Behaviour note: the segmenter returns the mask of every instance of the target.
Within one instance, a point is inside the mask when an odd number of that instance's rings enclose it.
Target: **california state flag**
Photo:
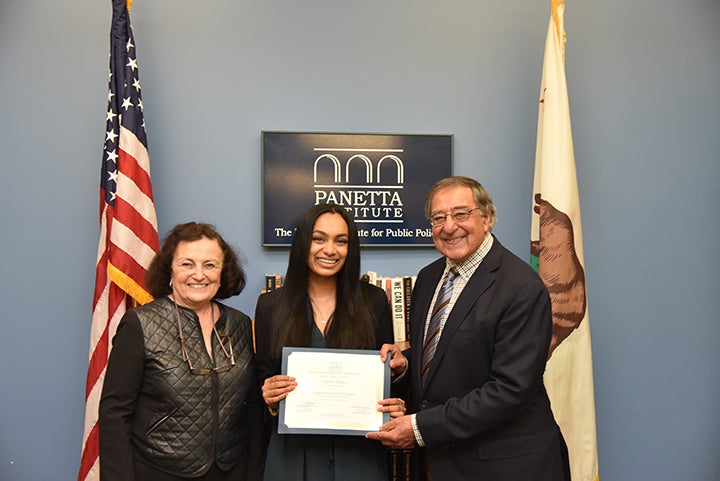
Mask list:
[[[580,210],[564,62],[564,0],[552,0],[552,14],[548,29],[540,94],[533,196],[533,210],[531,232],[531,260],[550,292],[553,311],[553,334],[545,380],[555,417],[567,442],[573,481],[599,481],[596,433],[591,344],[587,303]]]

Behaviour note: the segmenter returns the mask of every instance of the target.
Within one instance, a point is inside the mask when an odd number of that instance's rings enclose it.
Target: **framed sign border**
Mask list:
[[[261,227],[260,231],[262,247],[271,248],[290,248],[292,241],[292,236],[288,237],[287,242],[271,242],[266,237],[266,230],[269,223],[266,202],[266,191],[268,187],[266,157],[266,142],[265,138],[266,134],[286,134],[290,136],[315,135],[322,136],[352,136],[358,138],[358,143],[362,143],[365,137],[392,137],[445,138],[449,140],[449,158],[440,160],[445,163],[449,172],[439,177],[429,184],[422,194],[423,202],[419,202],[416,208],[424,209],[424,196],[427,190],[434,182],[445,176],[450,176],[454,174],[454,134],[444,133],[400,133],[366,132],[314,131],[269,130],[261,130]],[[360,246],[364,248],[434,248],[432,238],[428,237],[426,242],[366,242],[361,234]],[[359,231],[363,229],[363,222],[356,219],[356,223]],[[402,227],[418,228],[417,221],[410,226],[402,225]],[[381,240],[387,240],[388,236],[384,235]],[[307,209],[313,204],[308,204]],[[431,227],[428,222],[427,228]]]

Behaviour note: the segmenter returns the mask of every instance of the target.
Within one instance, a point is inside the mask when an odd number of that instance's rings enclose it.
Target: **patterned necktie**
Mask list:
[[[421,381],[424,389],[426,385],[427,374],[429,371],[430,364],[435,354],[440,335],[443,319],[452,294],[454,280],[459,273],[453,266],[449,271],[445,280],[437,296],[431,318],[428,327],[422,357],[422,362]]]

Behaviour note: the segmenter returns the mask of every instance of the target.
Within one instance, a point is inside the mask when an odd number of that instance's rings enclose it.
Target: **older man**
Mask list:
[[[408,374],[414,413],[394,419],[367,436],[395,449],[419,446],[416,452],[418,479],[441,481],[565,481],[570,479],[566,446],[552,413],[542,380],[552,332],[551,303],[546,287],[531,267],[502,246],[491,233],[496,220],[494,205],[488,192],[472,178],[456,176],[441,180],[432,187],[427,196],[425,209],[432,226],[434,245],[443,257],[423,268],[419,274],[412,296]],[[384,346],[383,355],[393,352],[393,366],[405,362],[397,354],[398,346]]]

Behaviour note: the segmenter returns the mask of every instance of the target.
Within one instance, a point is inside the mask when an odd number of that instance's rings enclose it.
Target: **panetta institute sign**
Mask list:
[[[262,133],[263,189],[263,246],[290,246],[296,225],[302,213],[313,204],[334,203],[343,206],[356,220],[362,245],[383,246],[432,246],[430,226],[424,215],[424,201],[427,191],[437,180],[452,175],[452,135],[414,135],[276,132],[266,131]]]

